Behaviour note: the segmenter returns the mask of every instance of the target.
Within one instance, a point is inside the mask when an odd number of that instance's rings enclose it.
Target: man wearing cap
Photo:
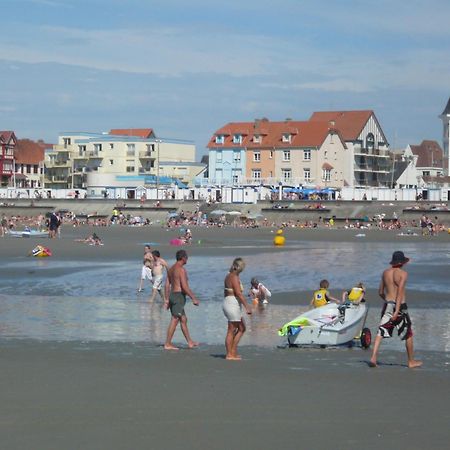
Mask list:
[[[414,359],[413,354],[413,335],[410,318],[408,312],[405,297],[406,282],[408,276],[407,272],[403,270],[403,266],[409,261],[401,250],[394,252],[390,263],[391,267],[387,269],[383,272],[379,288],[379,295],[385,301],[382,312],[382,317],[374,344],[372,355],[369,364],[370,367],[377,367],[377,355],[382,339],[392,337],[394,329],[397,329],[398,335],[401,339],[405,341],[408,358],[408,367],[413,368],[420,367],[422,362]]]

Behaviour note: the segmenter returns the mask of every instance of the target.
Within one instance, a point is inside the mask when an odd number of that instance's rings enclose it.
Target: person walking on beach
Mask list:
[[[176,252],[176,262],[168,271],[165,286],[165,299],[164,303],[166,308],[170,308],[172,317],[168,327],[166,341],[164,347],[167,350],[178,350],[178,348],[172,344],[172,338],[179,323],[189,348],[197,347],[198,343],[192,340],[190,336],[187,324],[187,318],[184,309],[186,301],[186,296],[190,297],[194,305],[198,306],[200,303],[190,288],[186,271],[184,267],[187,264],[188,258],[187,252],[182,249]]]
[[[387,269],[383,272],[379,288],[379,295],[384,301],[384,305],[382,311],[382,316],[377,335],[375,339],[372,355],[368,365],[371,367],[377,367],[377,356],[382,339],[392,337],[394,329],[397,329],[398,335],[401,339],[405,341],[408,360],[408,367],[413,368],[420,367],[422,362],[414,359],[413,352],[413,335],[411,322],[406,303],[406,285],[408,274],[402,267],[409,261],[402,251],[395,251],[390,262],[391,267]]]
[[[153,279],[152,273],[153,261],[153,257],[150,245],[144,245],[143,267],[142,265],[140,280],[138,288],[138,292],[142,292],[143,288],[143,284],[146,278],[152,283]]]
[[[251,314],[251,309],[246,300],[243,294],[243,287],[240,281],[239,275],[245,269],[245,263],[242,258],[236,258],[233,262],[230,269],[224,280],[224,298],[222,307],[224,314],[228,321],[228,326],[225,340],[226,356],[226,360],[241,360],[241,358],[237,353],[237,348],[240,340],[246,331],[246,327],[242,315],[242,305],[245,309],[247,314]]]
[[[163,302],[165,301],[164,291],[162,288],[164,270],[168,270],[168,265],[166,261],[162,258],[158,250],[152,251],[153,261],[153,265],[151,271],[152,271],[153,283],[152,294],[150,300],[152,303],[155,299],[158,292],[162,298]]]
[[[1,220],[1,235],[3,238],[8,231],[8,220],[5,215],[6,214],[3,214]]]

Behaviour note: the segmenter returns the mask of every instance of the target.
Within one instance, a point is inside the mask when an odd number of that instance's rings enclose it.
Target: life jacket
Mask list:
[[[348,296],[348,300],[352,302],[358,301],[362,293],[364,293],[364,289],[359,287],[353,287],[349,293]]]
[[[315,308],[320,307],[325,305],[328,303],[327,296],[328,292],[326,289],[322,288],[320,289],[315,291],[313,295],[313,303]]]

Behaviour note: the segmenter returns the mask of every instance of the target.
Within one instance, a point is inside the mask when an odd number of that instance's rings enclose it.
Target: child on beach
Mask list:
[[[264,304],[268,304],[271,296],[271,292],[262,283],[261,284],[257,278],[253,277],[251,280],[251,286],[249,292],[249,296],[252,301],[252,303],[256,305],[261,303]]]
[[[328,290],[329,286],[328,280],[324,279],[320,281],[319,290],[314,291],[312,299],[310,305],[316,308],[323,306],[327,304],[331,301],[338,303],[340,303],[340,301],[330,295]]]
[[[358,304],[362,302],[365,302],[365,287],[363,283],[359,281],[359,283],[355,285],[352,289],[344,291],[342,295],[342,303],[347,303],[345,302],[356,304]]]

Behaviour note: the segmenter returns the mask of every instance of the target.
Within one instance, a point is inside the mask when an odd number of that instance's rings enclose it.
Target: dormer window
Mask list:
[[[287,133],[283,133],[282,138],[282,142],[286,143],[290,143],[291,141],[291,134]]]
[[[224,135],[217,135],[215,139],[215,143],[218,144],[224,144]]]
[[[253,138],[253,142],[256,143],[261,143],[262,140],[261,135],[257,135],[255,134]]]
[[[233,135],[233,143],[236,144],[241,144],[242,142],[242,135],[238,134],[234,134],[236,135]]]

